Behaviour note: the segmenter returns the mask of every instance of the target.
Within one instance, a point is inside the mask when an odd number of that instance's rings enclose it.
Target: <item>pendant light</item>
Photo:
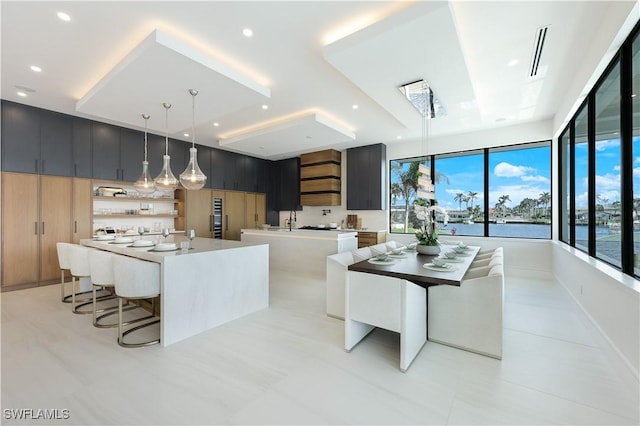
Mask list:
[[[156,191],[156,186],[154,181],[149,174],[147,156],[147,122],[150,117],[148,114],[142,114],[142,118],[143,118],[145,122],[144,145],[144,160],[142,163],[142,173],[134,184],[135,189],[142,194],[150,194]]]
[[[165,150],[165,155],[163,155],[163,167],[159,175],[155,178],[155,182],[157,190],[167,193],[175,190],[178,186],[179,182],[173,174],[170,167],[170,157],[168,153],[168,136],[169,132],[168,127],[168,111],[171,107],[171,103],[162,103],[166,111],[166,127]]]
[[[198,93],[198,91],[194,89],[188,89],[192,97],[192,146],[189,150],[190,154],[189,162],[184,172],[180,174],[180,184],[188,190],[199,190],[206,184],[207,177],[201,170],[197,161],[197,150],[195,147],[195,97]]]

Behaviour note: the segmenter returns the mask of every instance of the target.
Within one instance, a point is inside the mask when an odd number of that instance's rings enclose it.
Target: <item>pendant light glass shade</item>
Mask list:
[[[146,114],[142,114],[142,116],[145,121],[144,146],[144,159],[142,163],[142,173],[138,179],[134,182],[134,186],[138,193],[145,194],[150,194],[156,191],[156,186],[154,181],[149,174],[147,156],[147,120],[151,117]]]
[[[168,111],[171,106],[169,103],[162,103],[166,111],[166,126],[165,149],[165,155],[163,155],[163,167],[159,175],[154,179],[157,190],[166,193],[174,191],[178,187],[179,182],[172,172],[170,166],[170,157],[168,153]]]
[[[188,190],[200,190],[206,183],[207,177],[201,170],[197,161],[197,150],[195,147],[195,97],[198,93],[198,91],[194,89],[188,89],[192,97],[192,146],[189,151],[190,155],[189,163],[183,173],[180,174],[180,184]]]

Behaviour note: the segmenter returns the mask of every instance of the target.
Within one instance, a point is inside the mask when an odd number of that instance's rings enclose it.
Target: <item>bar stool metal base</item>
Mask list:
[[[157,319],[135,327],[125,331],[123,329],[124,325],[135,323],[155,318],[154,311],[155,313],[155,298],[152,298],[152,315],[147,316],[130,321],[126,323],[122,323],[123,303],[123,298],[118,296],[118,337],[117,341],[120,346],[130,348],[148,346],[160,343],[160,338],[157,339],[139,343],[128,343],[124,342],[124,337],[133,332],[152,325],[159,323],[161,319]],[[141,298],[145,300],[149,298]]]

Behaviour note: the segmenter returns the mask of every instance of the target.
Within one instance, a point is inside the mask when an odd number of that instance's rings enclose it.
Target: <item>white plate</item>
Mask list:
[[[441,257],[442,261],[446,262],[455,263],[464,263],[464,261],[463,259],[455,258],[451,258]]]
[[[155,246],[154,251],[170,251],[175,250],[178,248],[176,244],[174,243],[160,243]]]
[[[458,269],[453,266],[448,264],[446,264],[443,266],[438,266],[434,265],[431,263],[427,263],[423,265],[423,268],[435,271],[444,272],[450,272]]]
[[[368,258],[368,262],[373,264],[382,265],[391,265],[395,263],[395,260],[391,259],[383,261],[377,260],[373,258],[369,259]]]
[[[405,254],[401,254],[403,253],[399,254],[389,254],[388,256],[392,258],[405,258],[409,257]]]
[[[111,242],[113,243],[111,244],[130,244],[134,241],[133,240],[132,238],[117,238]]]
[[[132,247],[146,247],[153,246],[154,244],[154,242],[149,240],[138,240],[133,242]]]
[[[95,240],[100,241],[111,241],[115,239],[115,237],[111,235],[101,235],[95,238],[97,239]]]

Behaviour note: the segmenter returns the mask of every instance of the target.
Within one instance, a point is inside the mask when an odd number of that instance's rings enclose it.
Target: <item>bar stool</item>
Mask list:
[[[159,318],[131,328],[124,332],[123,314],[123,300],[130,300],[151,299],[152,309],[151,315],[129,321],[128,324],[155,318],[155,299],[160,293],[160,268],[159,264],[123,256],[113,256],[112,260],[115,291],[118,298],[118,345],[125,347],[137,347],[146,346],[159,343],[161,338],[140,343],[124,343],[124,337],[133,332],[160,322]]]
[[[76,277],[79,281],[79,285],[82,290],[83,286],[87,288],[83,293],[91,293],[91,284],[89,258],[89,253],[92,249],[82,246],[74,244],[69,244],[67,251],[69,258],[70,269],[72,276],[73,290],[71,296],[72,312],[76,314],[91,314],[91,311],[81,311],[77,309],[92,303],[92,299],[82,299],[80,304],[76,304],[76,298],[75,283]]]
[[[61,301],[64,303],[70,303],[74,292],[75,294],[75,285],[73,280],[72,282],[72,294],[65,295],[65,271],[70,271],[71,267],[70,262],[69,247],[74,245],[74,244],[63,242],[57,242],[56,246],[58,258],[61,274]],[[76,293],[76,295],[83,295],[89,293],[91,293],[87,291],[79,293]],[[90,299],[81,299],[81,301],[86,301]]]
[[[92,300],[93,306],[93,325],[98,328],[109,328],[118,326],[117,322],[106,324],[101,324],[100,320],[109,316],[117,314],[118,304],[97,310],[97,302],[100,301],[115,299],[114,278],[113,273],[112,258],[119,255],[100,250],[89,250],[89,262],[93,294]],[[108,290],[111,293],[107,296],[96,297],[98,289]],[[136,307],[128,307],[126,310],[134,309]],[[104,315],[96,316],[100,313],[105,313]]]

